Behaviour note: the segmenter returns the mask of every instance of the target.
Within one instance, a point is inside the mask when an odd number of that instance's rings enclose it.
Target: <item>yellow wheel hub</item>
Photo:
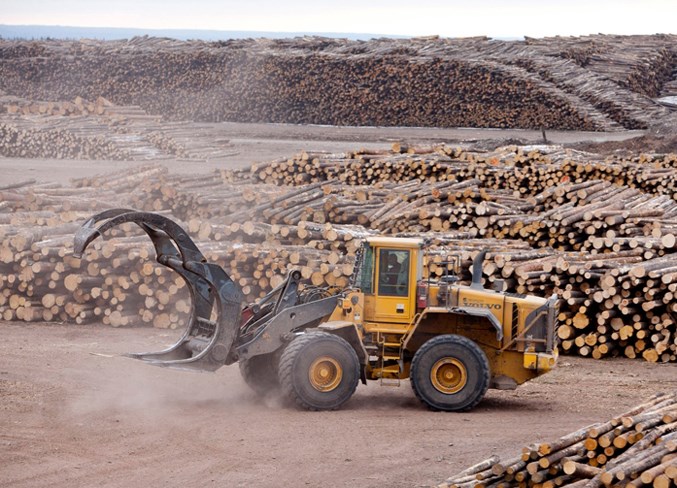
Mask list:
[[[321,392],[328,392],[334,390],[341,382],[343,373],[342,368],[338,361],[331,357],[327,356],[322,356],[314,360],[309,369],[309,379],[312,387]]]
[[[454,358],[447,357],[439,360],[433,365],[430,374],[431,381],[434,387],[439,391],[446,394],[453,394],[459,392],[467,383],[467,371],[462,362]]]

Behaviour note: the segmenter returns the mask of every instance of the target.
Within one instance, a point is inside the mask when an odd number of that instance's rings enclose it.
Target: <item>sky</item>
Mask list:
[[[677,33],[677,0],[445,0],[220,0],[119,0],[115,1],[83,0],[0,0],[0,24],[21,25],[52,25],[94,27],[118,27],[160,29],[195,29],[283,32],[367,33],[409,36],[436,35],[447,37],[462,37],[484,35],[491,37],[550,36],[556,35]]]

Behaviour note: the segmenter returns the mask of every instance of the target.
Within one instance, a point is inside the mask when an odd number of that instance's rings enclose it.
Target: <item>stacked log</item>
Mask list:
[[[633,160],[598,161],[588,155],[551,148],[504,148],[488,153],[444,147],[406,148],[398,144],[395,151],[358,151],[342,154],[306,153],[239,171],[221,171],[195,176],[172,175],[161,165],[142,166],[135,170],[75,180],[71,187],[27,182],[18,188],[0,189],[3,202],[0,213],[0,279],[7,284],[0,309],[9,318],[36,320],[51,316],[66,320],[74,319],[62,308],[73,302],[83,321],[99,319],[93,310],[106,308],[111,295],[119,300],[108,313],[123,311],[119,279],[134,290],[122,301],[131,305],[133,296],[144,297],[133,314],[150,319],[156,315],[154,307],[183,288],[168,276],[149,267],[150,244],[124,232],[116,234],[86,264],[68,258],[64,249],[77,223],[98,210],[121,206],[164,213],[183,223],[210,260],[220,263],[244,289],[251,302],[280,281],[291,266],[298,266],[312,285],[346,286],[360,238],[373,234],[418,235],[428,239],[430,275],[438,276],[445,271],[437,265],[445,252],[461,252],[464,270],[482,247],[490,251],[483,270],[485,283],[506,291],[547,296],[556,292],[561,298],[558,335],[564,351],[597,358],[616,355],[666,362],[677,361],[677,330],[675,323],[677,205],[671,196],[674,191],[674,155],[643,156]],[[59,302],[49,299],[47,316],[33,298],[42,293],[59,296]],[[621,185],[632,177],[635,188]],[[160,288],[150,286],[154,279],[161,279]],[[305,176],[317,169],[310,183]],[[156,290],[163,298],[149,298]],[[93,298],[85,289],[97,289]],[[115,259],[113,271],[106,264]],[[275,185],[283,180],[292,186]]]
[[[224,178],[233,181],[253,179],[276,185],[297,185],[336,180],[351,185],[371,185],[381,182],[406,182],[417,180],[430,182],[453,181],[477,178],[483,187],[499,190],[510,190],[524,196],[533,196],[560,183],[584,184],[591,180],[601,179],[615,184],[637,188],[642,192],[677,197],[677,186],[675,175],[677,168],[677,156],[673,154],[655,154],[602,160],[597,156],[555,146],[507,146],[491,152],[478,152],[452,146],[410,147],[395,143],[392,152],[357,151],[350,153],[301,153],[291,158],[255,165],[249,169],[224,173]]]
[[[179,327],[185,324],[189,303],[183,281],[165,268],[153,263],[154,252],[148,239],[130,225],[116,229],[94,243],[82,260],[71,257],[73,233],[91,212],[63,213],[44,211],[39,218],[36,212],[17,212],[2,226],[4,237],[0,244],[0,278],[3,288],[0,298],[0,315],[4,320],[98,322],[114,326],[151,324],[157,327]],[[347,287],[353,274],[355,254],[361,239],[372,233],[360,227],[302,222],[297,226],[283,226],[249,222],[226,225],[194,219],[187,222],[177,221],[192,234],[208,261],[220,265],[238,285],[251,302],[281,283],[291,268],[300,270],[307,286],[326,286]],[[518,243],[504,245],[498,242],[464,241],[464,265],[466,269],[477,249],[496,248],[526,249],[526,245]],[[21,222],[20,231],[13,234],[9,228],[18,228]],[[463,235],[454,235],[460,243]],[[74,219],[63,223],[66,218]]]
[[[182,326],[190,303],[181,278],[153,262],[154,252],[149,240],[128,226],[105,235],[106,241],[97,241],[82,260],[71,257],[73,235],[84,217],[78,213],[78,222],[57,225],[29,226],[24,223],[22,230],[12,235],[8,232],[0,243],[0,281],[3,289],[0,295],[0,315],[5,320],[99,322],[114,326],[150,323],[157,327]],[[207,225],[203,221],[178,222],[186,228],[204,238],[196,241],[209,261],[219,264],[240,287],[249,301],[253,301],[280,283],[292,268],[301,270],[303,278],[313,285],[346,287],[353,272],[352,259],[347,257],[346,250],[355,251],[356,230],[330,226],[322,228],[323,242],[297,237],[310,234],[303,227],[295,230],[296,236],[292,239],[288,229],[251,224],[223,226]],[[19,222],[24,216],[14,217],[13,222]],[[62,216],[55,213],[52,218],[57,219]],[[10,223],[2,228],[18,225]]]
[[[103,159],[116,160],[126,160],[131,158],[130,154],[120,149],[113,144],[100,137],[94,136],[81,137],[70,132],[57,129],[36,130],[31,128],[20,127],[15,124],[0,122],[0,154],[5,157],[24,158],[86,159],[91,160]]]
[[[599,36],[583,38],[553,38],[541,40],[501,41],[481,37],[466,39],[421,38],[409,39],[377,39],[366,42],[310,37],[277,40],[253,39],[222,42],[179,41],[144,37],[121,41],[44,41],[38,42],[0,41],[0,75],[9,94],[37,100],[70,100],[79,96],[95,101],[100,96],[121,105],[139,106],[148,113],[176,120],[262,122],[347,125],[532,128],[591,130],[615,130],[621,128],[645,128],[670,113],[652,100],[671,76],[675,60],[674,36]]]
[[[2,198],[13,205],[13,211],[0,214],[0,277],[3,284],[0,312],[4,320],[57,320],[84,323],[95,321],[115,326],[148,323],[161,327],[182,325],[188,302],[182,281],[163,268],[153,264],[153,251],[149,241],[129,226],[114,230],[102,241],[98,241],[82,261],[70,257],[73,234],[82,221],[97,211],[138,201],[139,189],[166,174],[166,169],[158,165],[139,168],[135,171],[110,174],[76,181],[76,188],[66,188],[55,185],[36,185],[32,180],[3,189]],[[291,226],[253,222],[227,224],[195,218],[182,222],[175,216],[171,216],[193,235],[208,260],[223,267],[252,302],[282,281],[290,269],[298,268],[308,283],[317,286],[347,286],[352,275],[354,257],[362,237],[373,233],[361,227],[303,222]],[[185,187],[203,189],[210,178],[189,177],[182,180]],[[263,193],[244,188],[235,198],[242,199],[242,194],[259,197]],[[170,300],[178,304],[176,311],[164,308]],[[157,200],[149,199],[151,207],[161,207]],[[211,207],[223,206],[219,201],[212,201]],[[486,245],[474,243],[473,250]]]
[[[16,97],[0,96],[0,107],[4,106],[6,113],[0,115],[0,156],[26,158],[134,160],[159,160],[171,158],[201,161],[219,159],[234,155],[230,142],[223,134],[223,129],[217,124],[196,124],[162,121],[160,116],[150,116],[138,106],[118,106],[101,97],[92,103],[78,96],[73,101],[57,102],[36,102]]]
[[[660,47],[647,37],[641,36],[597,35],[593,36],[548,38],[537,39],[528,37],[525,42],[549,55],[574,60],[577,64],[611,79],[618,81],[621,85],[652,98],[658,96],[664,83],[671,78],[675,61],[674,57],[677,52],[672,44]]]
[[[517,267],[502,258],[488,266],[488,282],[498,275],[506,280],[511,291],[540,294],[559,293],[567,301],[562,305],[560,336],[564,350],[597,358],[609,355],[641,356],[650,361],[674,361],[674,270],[677,209],[674,200],[675,156],[640,156],[632,160],[580,161],[559,158],[555,153],[544,159],[542,154],[526,157],[522,154],[476,154],[439,147],[409,153],[407,157],[353,153],[342,157],[303,154],[294,159],[251,168],[255,178],[287,184],[298,181],[298,174],[322,182],[340,174],[342,180],[355,184],[372,183],[371,187],[353,186],[354,206],[363,205],[355,222],[388,232],[462,231],[477,237],[524,240],[536,248],[552,249],[547,257],[539,253],[540,263]],[[371,208],[369,203],[387,194],[387,200]],[[637,189],[616,185],[630,182]],[[590,180],[590,176],[604,178],[610,181]],[[396,189],[388,179],[401,182]],[[457,160],[444,159],[448,152]],[[418,177],[432,183],[422,185]],[[542,193],[529,195],[540,188]],[[574,181],[557,185],[557,181]],[[643,268],[647,264],[651,277]],[[648,195],[637,188],[657,195]]]
[[[638,487],[642,486],[669,487],[677,484],[677,393],[655,394],[644,403],[623,414],[605,422],[597,423],[566,435],[551,442],[537,443],[523,448],[522,453],[514,457],[502,460],[495,455],[464,470],[438,486],[448,488],[535,486],[589,487],[594,488],[613,486]]]
[[[92,114],[101,115],[115,113],[112,109],[114,106],[111,102],[102,97],[98,97],[95,101],[88,101],[79,96],[70,101],[53,102],[49,101],[31,101],[16,97],[3,97],[0,100],[6,113],[11,115],[18,114],[28,115],[79,116]]]

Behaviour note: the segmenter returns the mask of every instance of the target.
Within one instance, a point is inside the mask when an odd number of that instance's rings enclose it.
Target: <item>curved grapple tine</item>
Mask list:
[[[74,246],[73,255],[77,258],[81,258],[85,250],[91,242],[102,234],[96,226],[98,222],[107,220],[125,213],[134,212],[134,210],[121,208],[109,210],[96,214],[86,221],[76,232],[74,240]]]
[[[206,262],[205,258],[183,228],[168,218],[158,214],[119,208],[99,213],[87,220],[75,235],[74,255],[80,258],[89,244],[109,229],[127,222],[138,224],[146,233],[155,247],[157,261],[179,273],[187,284],[191,297],[191,309],[188,327],[179,341],[168,349],[159,352],[133,353],[127,355],[160,366],[188,369],[213,371],[224,365],[235,361],[233,345],[238,336],[243,295],[240,289],[220,266]]]

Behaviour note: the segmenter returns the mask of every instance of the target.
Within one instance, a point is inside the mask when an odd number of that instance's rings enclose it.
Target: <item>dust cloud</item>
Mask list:
[[[166,421],[188,409],[208,406],[227,409],[235,405],[245,406],[257,400],[238,376],[234,377],[233,373],[237,373],[237,366],[225,367],[227,374],[222,370],[212,373],[203,373],[162,368],[146,364],[131,358],[92,356],[92,367],[71,372],[73,377],[80,385],[77,396],[71,397],[66,408],[68,415],[76,417],[98,417],[103,413],[143,418],[145,422]]]

